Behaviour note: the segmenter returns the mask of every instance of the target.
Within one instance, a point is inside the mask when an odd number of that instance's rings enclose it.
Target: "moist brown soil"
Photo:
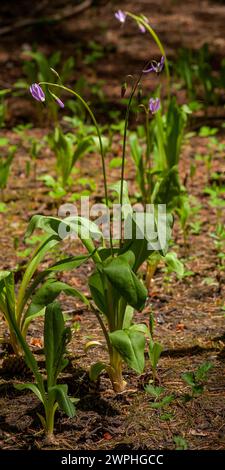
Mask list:
[[[184,143],[179,174],[199,207],[197,216],[202,224],[200,233],[196,235],[190,230],[185,244],[178,220],[174,223],[174,249],[185,264],[185,269],[193,273],[181,279],[163,272],[163,266],[159,266],[150,289],[148,302],[144,311],[135,315],[139,321],[147,322],[152,308],[156,319],[155,336],[165,348],[158,366],[158,380],[168,394],[174,394],[174,400],[164,411],[151,409],[151,397],[143,389],[152,376],[148,362],[144,373],[140,378],[124,366],[124,372],[127,388],[124,393],[115,394],[106,375],[102,374],[99,384],[95,388],[88,380],[88,367],[93,363],[93,349],[85,354],[84,347],[88,339],[103,341],[101,331],[93,314],[87,311],[80,302],[61,295],[62,309],[67,312],[70,326],[79,325],[79,329],[74,328],[72,340],[68,348],[69,364],[62,378],[68,383],[70,395],[80,398],[75,419],[70,419],[58,412],[55,427],[56,442],[53,447],[45,441],[37,415],[41,408],[36,398],[30,393],[20,393],[14,389],[13,383],[31,379],[26,370],[19,368],[13,372],[7,364],[10,353],[2,344],[0,351],[0,449],[7,449],[138,449],[175,449],[174,436],[182,436],[190,449],[225,449],[224,423],[225,407],[224,357],[225,353],[224,296],[224,271],[219,269],[217,253],[211,236],[218,220],[224,224],[224,214],[211,207],[209,198],[203,189],[209,184],[204,161],[196,161],[197,171],[191,179],[189,169],[196,153],[207,154],[208,139],[195,135]],[[119,104],[120,81],[126,73],[138,69],[146,59],[147,39],[139,36],[132,22],[124,29],[111,19],[116,6],[108,3],[86,10],[83,14],[48,28],[44,25],[41,36],[38,27],[20,32],[15,43],[15,36],[3,36],[0,48],[1,87],[11,86],[21,75],[21,45],[38,39],[43,51],[50,52],[62,48],[64,57],[71,56],[78,41],[82,51],[90,38],[102,43],[109,52],[103,60],[92,67],[84,66],[80,59],[75,80],[82,72],[93,83],[100,78],[105,80],[104,91],[108,100],[108,110]],[[12,168],[5,196],[8,210],[0,215],[1,248],[0,255],[0,269],[19,268],[16,276],[18,281],[25,262],[17,253],[27,248],[23,237],[30,217],[35,214],[57,215],[59,204],[67,201],[70,195],[83,189],[76,181],[77,176],[90,177],[97,183],[92,202],[104,197],[99,156],[95,154],[87,155],[77,164],[78,172],[75,176],[72,191],[60,203],[48,196],[48,190],[38,176],[55,173],[54,155],[44,147],[37,161],[36,179],[32,173],[26,177],[26,162],[29,158],[27,143],[12,130],[13,125],[23,122],[35,122],[35,128],[27,132],[41,140],[49,130],[38,125],[32,102],[25,97],[9,99],[9,112],[6,127],[0,134],[18,145],[16,161]],[[123,8],[143,13],[150,18],[166,47],[170,58],[175,57],[178,46],[197,48],[208,41],[217,65],[223,53],[225,40],[223,36],[225,9],[221,2],[191,1],[182,2],[141,0],[138,4],[132,1],[123,1]],[[202,395],[184,403],[183,397],[191,391],[181,378],[182,372],[195,370],[199,365],[207,361],[214,365]],[[42,369],[43,365],[43,322],[39,319],[30,326],[28,338]],[[87,292],[87,279],[94,267],[89,263],[71,273],[62,274],[60,279]],[[215,147],[211,171],[225,172],[224,154]],[[136,191],[135,174],[132,162],[128,156],[126,174],[131,195]],[[69,255],[82,252],[84,248],[76,241],[65,243],[60,250]],[[107,165],[113,156],[121,155],[120,137],[115,135],[111,154],[107,156]],[[106,358],[104,349],[95,348],[95,361]],[[109,181],[113,182],[119,179],[118,169],[109,170]],[[3,320],[0,316],[0,335],[7,337]],[[221,143],[225,143],[224,128],[216,135]],[[170,420],[162,419],[165,412],[170,414]],[[151,43],[151,57],[157,51]],[[185,98],[181,90],[179,98],[182,102]],[[155,84],[152,80],[148,84],[151,89]],[[216,120],[210,119],[213,126],[218,124]],[[216,112],[223,115],[223,107]],[[50,257],[58,257],[59,251]],[[141,275],[145,276],[144,266]],[[51,258],[45,260],[46,266]]]

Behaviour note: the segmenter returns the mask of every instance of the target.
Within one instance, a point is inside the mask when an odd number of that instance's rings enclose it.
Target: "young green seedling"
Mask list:
[[[16,384],[15,388],[20,391],[25,390],[31,390],[41,402],[44,409],[44,416],[38,413],[41,422],[47,437],[49,441],[53,440],[54,430],[55,413],[58,408],[65,412],[69,418],[73,418],[76,413],[75,404],[80,400],[68,398],[68,386],[62,383],[58,384],[58,376],[68,364],[68,360],[65,357],[66,347],[71,337],[70,329],[65,327],[64,321],[61,309],[59,304],[56,302],[48,305],[45,312],[44,333],[44,347],[47,381],[45,381],[45,377],[40,373],[38,364],[28,345],[21,334],[12,316],[11,319],[17,339],[20,344],[24,354],[25,361],[35,377],[35,383]]]
[[[198,367],[196,371],[183,373],[181,376],[183,380],[187,383],[187,385],[191,387],[191,396],[190,394],[186,394],[184,398],[186,402],[192,399],[197,396],[201,395],[203,393],[204,389],[205,382],[207,381],[209,371],[211,370],[213,366],[210,362],[205,362]]]

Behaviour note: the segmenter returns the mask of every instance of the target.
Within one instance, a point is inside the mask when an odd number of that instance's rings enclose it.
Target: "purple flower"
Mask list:
[[[155,98],[150,98],[149,103],[149,108],[151,113],[153,114],[157,112],[160,108],[160,100],[159,98],[153,99]]]
[[[144,33],[146,32],[146,28],[145,27],[142,23],[138,22],[138,25],[141,32]],[[146,16],[143,15],[141,16],[142,18],[145,22],[145,23],[149,24],[149,20],[148,19]]]
[[[126,17],[126,13],[125,13],[121,10],[119,9],[115,14],[116,19],[122,23],[125,23]]]
[[[143,73],[148,73],[153,71],[154,72],[158,74],[162,72],[163,68],[164,68],[165,58],[163,55],[160,60],[160,62],[155,61],[155,60],[151,62],[151,65],[149,69],[147,69],[143,70]]]
[[[45,95],[42,89],[39,84],[35,83],[30,86],[30,92],[33,98],[38,101],[43,102],[45,102]]]
[[[56,97],[55,99],[58,104],[61,108],[64,108],[65,105],[64,104],[61,100],[60,98]]]
[[[145,33],[146,31],[146,29],[144,25],[140,23],[138,25],[141,32],[141,33]]]

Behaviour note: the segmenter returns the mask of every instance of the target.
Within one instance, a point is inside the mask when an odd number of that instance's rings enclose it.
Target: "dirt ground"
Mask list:
[[[201,231],[196,235],[190,230],[186,245],[177,220],[174,231],[175,251],[184,262],[187,275],[181,281],[173,275],[164,274],[162,265],[157,270],[145,310],[137,315],[139,321],[147,321],[152,308],[156,319],[155,336],[165,346],[158,368],[159,383],[165,388],[167,394],[174,394],[174,400],[164,412],[171,414],[168,420],[163,419],[162,411],[150,408],[151,398],[143,389],[152,376],[149,363],[141,378],[124,368],[127,389],[124,393],[115,395],[106,375],[102,374],[99,387],[93,388],[88,379],[88,366],[93,362],[93,351],[85,354],[84,348],[87,338],[102,339],[100,329],[93,314],[86,311],[82,304],[67,297],[61,297],[63,309],[69,316],[69,322],[74,329],[72,341],[69,346],[70,363],[64,374],[69,387],[69,394],[80,398],[76,418],[69,419],[59,413],[56,422],[56,441],[54,449],[175,449],[175,436],[182,436],[190,449],[225,449],[224,418],[225,378],[224,369],[225,339],[224,307],[224,271],[218,270],[218,259],[212,236],[219,214],[212,206],[205,191],[208,181],[204,161],[197,161],[197,171],[192,179],[188,173],[196,153],[207,154],[208,139],[196,135],[186,140],[182,153],[180,175],[199,207],[196,215],[201,223]],[[75,81],[83,73],[92,84],[98,79],[104,80],[103,90],[107,98],[108,109],[116,109],[120,100],[120,85],[125,75],[139,68],[146,60],[147,50],[152,57],[157,52],[155,46],[145,37],[139,35],[131,21],[124,28],[111,18],[116,8],[145,13],[158,33],[171,60],[175,58],[178,47],[198,48],[208,41],[216,69],[224,53],[225,42],[224,33],[225,9],[223,2],[201,1],[141,0],[139,1],[109,2],[97,2],[95,6],[78,15],[51,26],[37,26],[2,36],[0,47],[0,88],[10,87],[21,75],[22,47],[35,41],[45,53],[63,48],[63,57],[71,56],[78,45],[84,52],[90,38],[105,45],[106,55],[93,67],[85,65],[78,57]],[[17,164],[13,165],[5,197],[7,212],[0,214],[0,269],[25,268],[17,252],[27,248],[23,238],[30,217],[35,214],[57,215],[58,203],[51,199],[43,182],[26,175],[27,145],[11,128],[16,124],[34,121],[35,127],[28,132],[41,140],[50,129],[38,126],[31,100],[25,95],[21,97],[8,97],[9,110],[6,127],[0,134],[19,146],[16,155]],[[46,449],[51,447],[44,441],[37,414],[41,410],[37,399],[29,393],[20,393],[14,389],[13,384],[28,378],[26,371],[9,371],[6,366],[8,356],[4,347],[0,345],[0,449]],[[190,391],[180,376],[183,372],[196,370],[199,365],[207,361],[213,365],[203,394],[185,403],[182,397]],[[93,268],[91,262],[75,272],[62,274],[59,278],[87,292],[87,277]],[[31,325],[28,337],[42,368],[43,324],[40,319]],[[55,172],[52,153],[44,147],[37,162],[37,176]],[[95,198],[103,197],[99,155],[91,154],[92,179],[96,182]],[[215,148],[211,172],[225,172],[224,152]],[[126,175],[131,193],[135,190],[135,174],[132,162],[128,157]],[[79,176],[90,176],[90,155],[86,155],[78,164]],[[120,136],[115,136],[111,154],[107,156],[107,164],[113,156],[121,155]],[[76,254],[83,249],[77,242],[67,242],[63,248],[68,254]],[[218,127],[221,122],[213,118],[215,109],[206,118],[201,117],[201,126],[210,117],[212,126]],[[19,19],[15,16],[8,17],[7,3],[2,10],[10,25]],[[108,171],[110,182],[118,180],[118,169]],[[220,128],[217,137],[221,143],[225,143],[224,128]],[[95,350],[95,358],[105,358],[101,348]],[[5,325],[0,316],[0,335],[5,334]],[[28,4],[24,1],[21,5],[21,15]],[[75,179],[73,191],[81,190]],[[146,85],[146,89],[154,87],[151,79]],[[224,212],[219,215],[221,224],[225,221]],[[100,120],[104,116],[99,103]],[[224,115],[223,106],[216,113]],[[182,90],[178,98],[184,99]],[[58,8],[63,5],[62,1],[57,3]],[[200,124],[196,121],[194,127],[198,128]],[[50,7],[48,14],[54,13]]]

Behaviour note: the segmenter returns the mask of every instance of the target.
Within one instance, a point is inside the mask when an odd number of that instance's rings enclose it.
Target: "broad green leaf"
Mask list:
[[[163,348],[159,343],[155,342],[151,339],[150,338],[149,347],[149,356],[151,364],[153,369],[156,370],[159,359],[161,354],[163,350]]]
[[[54,234],[50,236],[45,236],[42,242],[34,253],[32,258],[28,265],[23,277],[19,290],[17,300],[17,311],[19,316],[22,315],[23,308],[31,294],[31,290],[28,287],[29,282],[31,281],[32,277],[36,270],[38,266],[44,257],[58,242],[57,238]]]
[[[24,352],[25,360],[25,361],[27,365],[33,373],[35,377],[37,384],[37,386],[42,396],[42,400],[44,401],[45,393],[45,391],[43,379],[39,371],[37,362],[28,345],[24,339],[20,331],[13,315],[11,313],[10,316],[10,320],[13,327],[14,332]]]
[[[131,331],[134,331],[139,332],[145,334],[148,338],[150,335],[149,329],[147,325],[143,323],[139,324],[134,324],[129,327],[130,332]]]
[[[48,268],[47,271],[58,271],[56,272],[64,271],[68,271],[77,268],[90,259],[91,255],[80,255],[78,256],[70,257],[59,261],[53,265]]]
[[[144,369],[145,361],[144,355],[145,343],[145,339],[143,334],[129,329],[130,330],[119,330],[109,333],[110,341],[113,346],[119,353],[125,362],[133,369],[138,373],[142,373]]]
[[[104,136],[101,136],[102,143],[103,147],[103,152],[105,153],[107,150],[109,146],[109,141],[108,137]],[[92,139],[94,143],[98,150],[99,152],[100,150],[100,144],[98,136],[92,136]]]
[[[124,179],[123,184],[123,205],[125,205],[130,206],[131,209],[129,195],[128,185],[126,181]],[[111,190],[116,192],[118,200],[118,203],[120,203],[121,182],[122,181],[119,181],[114,184],[110,186],[110,188]]]
[[[88,135],[88,137],[82,139],[78,144],[74,153],[72,161],[72,166],[74,166],[74,165],[78,159],[82,157],[86,151],[90,150],[90,149],[92,145],[91,139]]]
[[[89,377],[91,381],[96,382],[98,378],[102,371],[107,369],[108,365],[102,362],[98,362],[94,364],[90,367],[89,373]]]
[[[122,158],[120,157],[116,157],[114,158],[113,158],[110,160],[110,164],[109,165],[111,169],[121,167],[122,162]]]
[[[58,281],[54,279],[49,279],[40,287],[32,298],[32,301],[27,311],[26,318],[34,314],[43,309],[43,307],[51,303],[58,297],[61,292],[63,292],[68,295],[79,298],[81,300],[87,305],[89,303],[86,297],[80,292],[76,289],[63,282]]]
[[[7,307],[8,312],[10,312],[10,316],[14,316],[15,318],[15,292],[14,277],[13,273],[10,273],[8,276],[4,277],[5,290],[6,294],[5,296]]]
[[[149,385],[146,385],[144,389],[145,389],[145,391],[154,397],[157,398],[164,392],[164,387],[158,387],[151,384],[147,384]]]
[[[159,177],[158,183],[155,187],[152,197],[152,202],[155,204],[167,204],[167,210],[172,210],[177,207],[177,199],[180,195],[184,193],[184,189],[181,186],[179,180],[178,169],[176,166],[171,168],[167,171],[162,173],[162,177]]]
[[[37,385],[32,383],[25,383],[23,384],[15,384],[14,387],[18,390],[22,391],[27,389],[33,392],[39,399],[43,404],[43,401],[42,396],[39,389]]]
[[[56,301],[46,307],[45,317],[44,332],[44,347],[45,351],[46,365],[48,384],[48,388],[54,386],[56,382],[58,373],[64,368],[67,363],[64,358],[65,348],[67,343],[70,338],[69,337],[70,330],[64,328],[64,321],[62,313],[60,306]]]
[[[31,314],[30,312],[28,317],[28,314],[28,310],[25,315],[27,315],[27,316],[24,316],[22,326],[22,334],[25,339],[27,332],[27,331],[31,322],[32,321],[36,318],[44,316],[45,314],[46,307],[41,308],[43,309],[36,311],[38,312]]]
[[[147,296],[147,291],[143,284],[137,277],[133,271],[129,263],[133,264],[135,259],[133,252],[129,251],[122,255],[118,256],[110,261],[106,261],[105,265],[101,268],[106,275],[110,282],[113,286],[118,292],[128,303],[128,304],[137,309],[140,310],[144,307]]]
[[[183,276],[184,272],[184,266],[182,262],[177,258],[177,254],[175,252],[171,252],[171,251],[166,254],[165,258],[164,258],[166,263],[169,268],[169,272],[175,272],[180,278]]]
[[[75,416],[76,412],[76,409],[72,401],[68,396],[68,386],[64,384],[59,384],[49,388],[49,392],[55,391],[56,402],[57,401],[60,408],[61,409],[67,414],[67,416],[71,418]]]
[[[11,275],[11,272],[9,271],[0,271],[0,281],[6,278]]]
[[[26,237],[31,235],[36,228],[39,228],[50,234],[57,236],[58,240],[62,240],[68,236],[68,233],[77,235],[83,239],[89,239],[91,238],[98,239],[102,238],[102,233],[96,224],[84,217],[76,216],[72,216],[61,219],[55,217],[51,217],[39,215],[34,215],[30,222],[26,233]],[[93,246],[93,251],[95,249]]]
[[[128,305],[126,308],[124,317],[123,322],[123,329],[127,329],[131,326],[132,320],[134,313],[134,308]]]
[[[92,297],[96,305],[102,313],[103,313],[107,316],[109,312],[108,311],[105,296],[101,277],[99,273],[100,272],[94,272],[89,278],[88,282]]]

